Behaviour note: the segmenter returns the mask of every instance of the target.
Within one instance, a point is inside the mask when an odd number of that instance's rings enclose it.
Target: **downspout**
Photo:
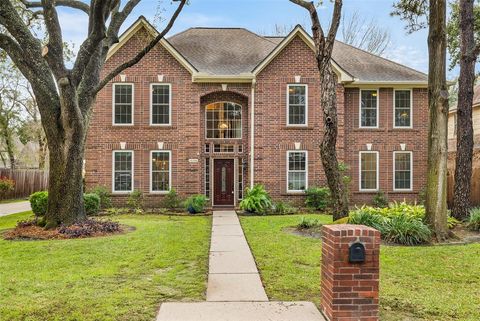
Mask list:
[[[255,110],[255,88],[256,80],[254,79],[252,80],[251,93],[251,98],[250,119],[250,124],[251,128],[250,133],[250,188],[253,188],[254,184],[254,155],[255,133],[255,124],[254,120]]]

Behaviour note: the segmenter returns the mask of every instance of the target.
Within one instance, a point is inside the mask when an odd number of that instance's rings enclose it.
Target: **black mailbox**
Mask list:
[[[361,263],[365,262],[365,247],[362,243],[358,242],[351,244],[349,248],[349,262],[352,263]]]

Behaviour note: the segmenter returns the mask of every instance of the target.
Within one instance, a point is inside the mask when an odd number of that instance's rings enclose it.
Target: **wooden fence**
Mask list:
[[[48,171],[38,170],[16,169],[17,170],[5,169],[0,169],[0,177],[7,177],[15,181],[15,190],[7,194],[3,199],[14,199],[27,197],[34,192],[39,191],[46,190],[48,187]]]
[[[471,190],[471,196],[470,198],[472,206],[480,206],[480,148],[476,147],[473,152],[472,167]],[[448,166],[447,187],[448,185],[447,201],[450,208],[453,206],[454,184],[455,160],[455,153],[449,153]]]

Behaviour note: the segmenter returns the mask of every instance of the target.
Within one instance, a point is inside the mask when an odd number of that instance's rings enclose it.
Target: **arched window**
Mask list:
[[[240,105],[230,102],[216,102],[218,103],[213,103],[206,106],[206,138],[213,139],[242,139],[242,108]]]

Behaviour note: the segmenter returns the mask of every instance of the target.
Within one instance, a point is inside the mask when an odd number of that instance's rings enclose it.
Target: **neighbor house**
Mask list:
[[[304,190],[309,187],[326,185],[319,149],[323,134],[323,123],[319,89],[320,85],[312,38],[298,25],[285,37],[265,37],[242,28],[191,28],[162,41],[137,64],[119,75],[100,92],[93,110],[86,152],[86,188],[99,185],[108,186],[117,202],[121,204],[132,190],[141,190],[150,206],[158,206],[164,194],[174,187],[180,195],[205,194],[213,206],[238,206],[245,188],[257,183],[263,184],[275,200],[285,200],[299,204],[304,201]],[[339,123],[337,147],[338,158],[349,166],[348,174],[351,178],[350,191],[352,203],[369,203],[378,191],[383,191],[390,200],[415,200],[426,182],[428,109],[427,100],[427,75],[337,41],[335,45],[332,66],[338,78],[337,94]],[[104,74],[134,55],[158,32],[141,16],[123,35],[109,53],[104,69]]]

